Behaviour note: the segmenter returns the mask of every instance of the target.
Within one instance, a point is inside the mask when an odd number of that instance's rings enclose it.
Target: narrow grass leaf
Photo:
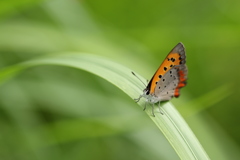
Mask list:
[[[71,53],[65,53],[61,55],[48,56],[24,62],[7,68],[0,71],[0,82],[4,82],[8,78],[13,76],[28,68],[43,65],[59,65],[68,67],[72,67],[83,70],[87,71],[105,79],[119,88],[132,98],[136,98],[141,94],[144,87],[142,83],[131,74],[131,70],[125,67],[99,56],[87,54]],[[171,103],[164,103],[162,106],[162,111],[164,115],[160,114],[158,109],[159,108],[155,107],[155,113],[156,117],[153,118],[150,107],[145,111],[157,126],[163,133],[177,153],[181,159],[188,160],[192,159],[205,160],[210,159],[206,153],[197,139],[189,127],[181,116]],[[144,105],[144,100],[141,100],[138,104],[143,107]],[[159,144],[159,149],[161,149],[161,144]],[[139,77],[144,81],[144,80],[140,75]]]

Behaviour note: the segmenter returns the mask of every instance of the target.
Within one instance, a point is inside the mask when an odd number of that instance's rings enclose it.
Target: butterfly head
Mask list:
[[[145,88],[143,91],[143,94],[147,96],[148,94],[149,96],[150,90],[149,92],[149,88]]]
[[[146,102],[153,104],[159,101],[159,98],[154,95],[150,94],[150,92],[149,88],[145,88],[143,91],[142,98],[143,96],[146,100]]]

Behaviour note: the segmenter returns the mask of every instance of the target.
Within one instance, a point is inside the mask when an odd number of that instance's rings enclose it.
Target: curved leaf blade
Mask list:
[[[136,98],[142,93],[141,89],[144,88],[143,84],[138,80],[131,74],[131,70],[125,67],[104,58],[95,55],[71,53],[67,53],[60,55],[48,56],[24,62],[7,68],[0,71],[0,83],[7,79],[28,68],[43,65],[59,65],[63,66],[72,67],[90,72],[101,77],[105,79],[119,88],[132,98]],[[188,159],[197,159],[206,160],[210,158],[208,156],[197,139],[189,127],[184,120],[171,103],[164,103],[162,106],[162,110],[164,113],[164,115],[159,114],[155,114],[156,118],[152,116],[151,109],[147,109],[146,111],[149,116],[157,126],[163,133],[175,150],[181,159],[187,160]],[[142,99],[139,103],[140,106],[144,107],[144,102]],[[159,112],[157,107],[154,108],[155,113]],[[143,78],[139,76],[140,78],[144,80]]]

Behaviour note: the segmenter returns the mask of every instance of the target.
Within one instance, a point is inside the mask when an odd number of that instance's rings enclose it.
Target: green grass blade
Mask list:
[[[33,67],[41,65],[59,65],[63,66],[72,67],[90,72],[103,78],[110,82],[119,88],[132,98],[136,98],[141,94],[144,87],[142,83],[131,74],[131,70],[125,67],[104,58],[95,55],[83,54],[65,53],[62,55],[57,55],[45,57],[40,58],[24,62],[14,66],[4,69],[0,71],[0,82],[4,82],[8,78],[13,76],[27,68]],[[162,106],[162,110],[164,113],[164,115],[160,114],[158,109],[159,108],[155,107],[155,116],[153,118],[150,107],[145,111],[157,126],[163,133],[173,147],[180,158],[185,160],[192,159],[199,159],[203,160],[210,159],[193,133],[184,120],[171,103],[164,103]],[[140,106],[144,107],[144,102],[142,99],[139,103]],[[161,144],[159,144],[159,149],[161,149]],[[145,80],[141,77],[140,78],[144,80]]]
[[[220,86],[217,88],[193,100],[188,102],[183,108],[182,106],[181,114],[185,117],[191,116],[196,114],[204,110],[205,110],[210,107],[228,97],[232,94],[233,94],[233,88],[231,84],[226,84],[221,86]]]

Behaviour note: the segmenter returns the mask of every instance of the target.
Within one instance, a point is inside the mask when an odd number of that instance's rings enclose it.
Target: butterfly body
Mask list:
[[[174,97],[179,97],[180,93],[180,88],[184,87],[186,84],[187,77],[188,71],[186,64],[185,65],[186,61],[185,49],[182,43],[178,43],[170,52],[157,70],[150,81],[149,82],[147,86],[143,91],[143,94],[135,101],[139,101],[143,96],[145,98],[147,103],[154,104],[158,102],[159,102],[159,106],[161,101],[166,101],[171,99]]]

